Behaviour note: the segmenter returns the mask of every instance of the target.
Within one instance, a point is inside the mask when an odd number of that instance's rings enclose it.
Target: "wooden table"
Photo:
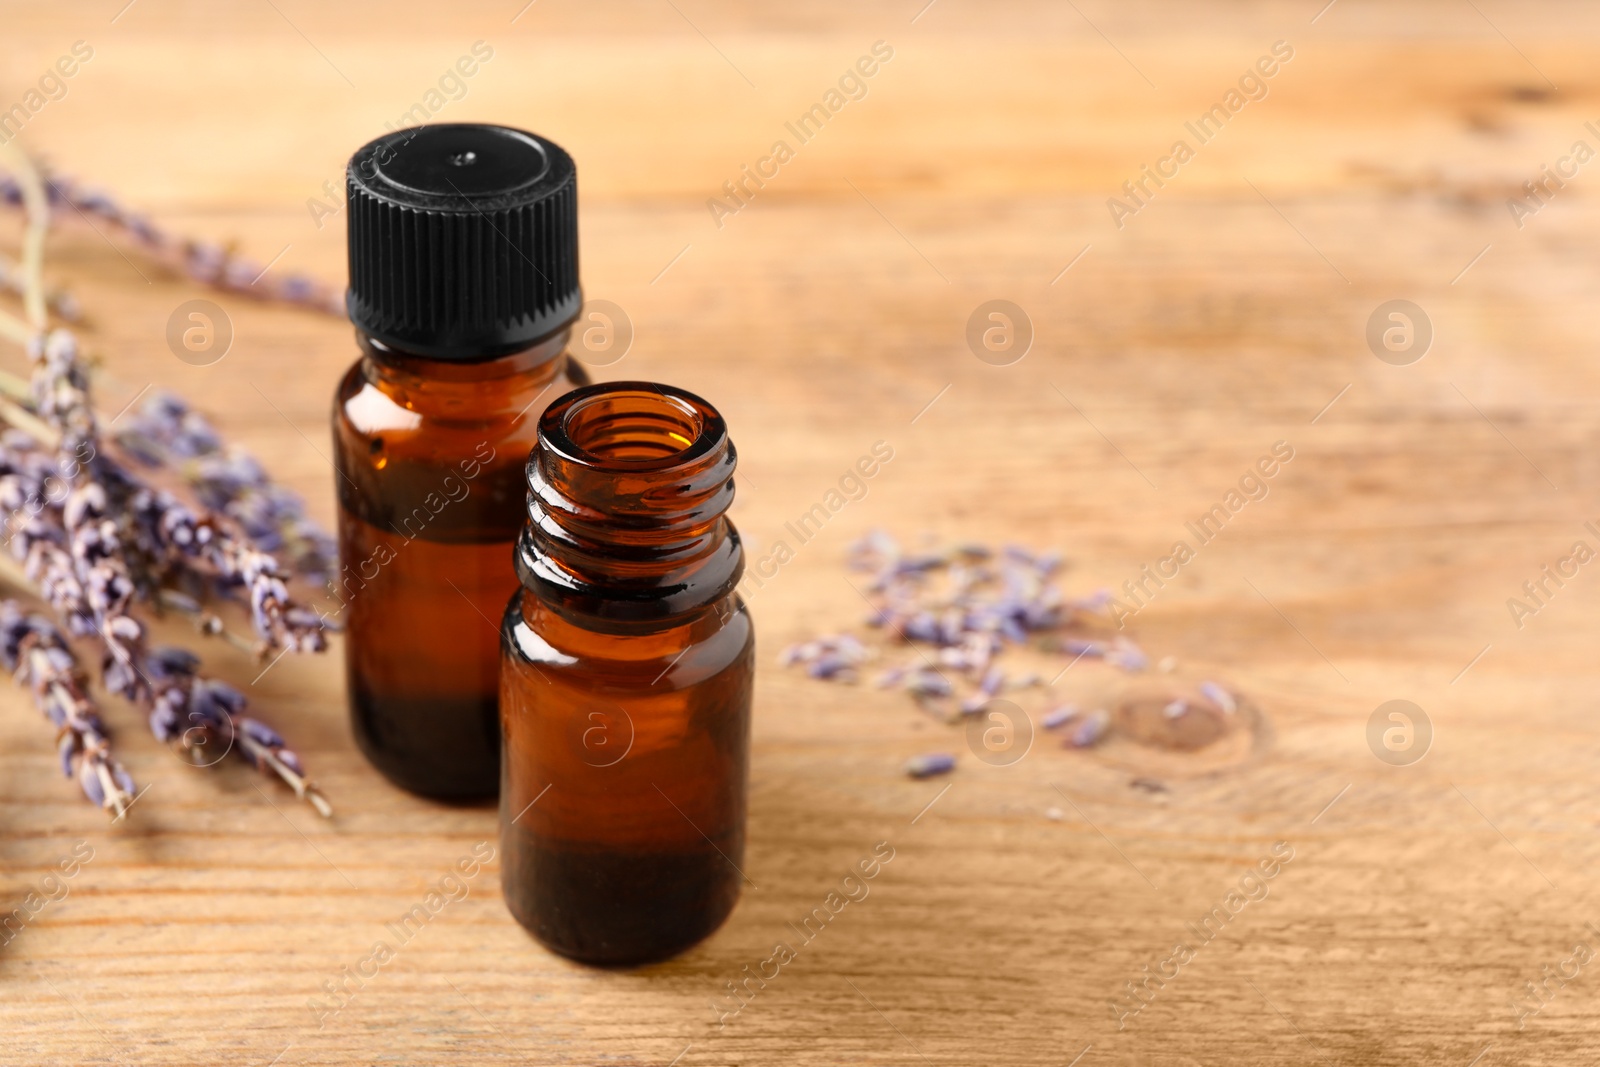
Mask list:
[[[736,520],[759,556],[879,439],[895,459],[755,596],[761,630],[746,895],[725,929],[678,960],[633,973],[590,971],[543,952],[505,914],[493,862],[336,1015],[307,1007],[478,842],[495,840],[494,811],[426,804],[388,787],[352,748],[336,655],[260,667],[214,645],[207,660],[285,731],[339,810],[329,823],[246,769],[188,770],[122,705],[107,706],[118,748],[148,793],[112,827],[55,772],[49,732],[18,690],[0,696],[0,907],[11,908],[81,840],[93,858],[0,955],[0,1062],[20,1064],[1435,1064],[1592,1063],[1600,1038],[1596,908],[1595,576],[1583,567],[1518,624],[1506,604],[1600,520],[1594,312],[1597,163],[1588,163],[1520,227],[1507,205],[1600,119],[1592,72],[1600,15],[1581,3],[1253,3],[928,4],[571,3],[196,5],[98,0],[85,6],[6,5],[2,107],[82,39],[95,53],[22,131],[22,144],[178,230],[229,240],[276,269],[343,277],[343,218],[310,211],[351,150],[404,115],[480,39],[494,55],[432,119],[508,121],[551,135],[580,162],[586,293],[625,307],[638,338],[609,376],[662,378],[706,394],[728,415],[743,464]],[[843,568],[848,544],[865,530],[1062,548],[1075,593],[1139,578],[1279,440],[1294,456],[1129,622],[1129,634],[1177,670],[1130,677],[1088,660],[1018,703],[1115,701],[1132,686],[1220,679],[1260,709],[1253,745],[1175,756],[1118,737],[1079,753],[1043,734],[1020,763],[990,767],[898,693],[813,682],[775,662],[787,642],[858,626],[863,607]],[[238,329],[234,351],[209,368],[174,360],[162,337],[172,307],[204,292],[78,223],[54,237],[50,262],[90,309],[107,413],[151,383],[190,396],[329,520],[328,396],[353,350],[346,323],[216,294]],[[739,212],[716,220],[708,205],[880,40],[894,56]],[[880,841],[893,863],[734,1018],[712,1007]],[[1020,362],[991,366],[968,349],[968,317],[993,298],[1024,308],[1036,337]],[[1421,361],[1395,366],[1368,349],[1368,317],[1396,298],[1424,308],[1435,337]],[[1375,708],[1399,698],[1422,707],[1433,729],[1427,756],[1406,766],[1378,760],[1367,738]],[[1189,129],[1281,40],[1294,52],[1204,144]],[[1208,943],[1191,932],[1279,843],[1287,861]],[[947,780],[910,781],[900,764],[936,748],[962,754]],[[1136,1015],[1126,988],[1148,968],[1168,974]],[[1121,189],[1149,163],[1169,176],[1130,202]],[[1523,984],[1573,969],[1532,1013]]]

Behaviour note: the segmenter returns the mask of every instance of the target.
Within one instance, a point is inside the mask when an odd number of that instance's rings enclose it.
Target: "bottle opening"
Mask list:
[[[674,386],[637,380],[590,384],[565,395],[546,410],[539,423],[539,441],[528,462],[528,520],[515,560],[523,586],[563,615],[590,627],[663,626],[708,606],[734,589],[742,572],[743,556],[738,537],[725,515],[733,499],[737,457],[722,416],[706,400]]]
[[[685,459],[702,444],[706,418],[691,396],[676,390],[629,386],[606,388],[575,400],[561,418],[561,431],[579,457],[598,466],[629,469],[669,465]]]

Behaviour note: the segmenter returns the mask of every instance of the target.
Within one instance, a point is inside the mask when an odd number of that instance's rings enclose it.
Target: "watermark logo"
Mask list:
[[[1009,766],[1020,761],[1030,751],[1034,736],[1033,724],[1029,716],[1015,703],[1002,699],[993,699],[986,703],[979,714],[968,717],[966,725],[966,741],[969,749],[977,759],[992,766]]]
[[[1378,306],[1369,317],[1366,328],[1366,340],[1369,348],[1377,358],[1390,365],[1403,366],[1414,364],[1423,358],[1431,347],[1434,335],[1431,319],[1420,306],[1409,300],[1398,299],[1388,301]]]
[[[595,702],[590,704],[576,724],[576,744],[579,758],[588,765],[599,768],[614,766],[629,754],[635,738],[634,724],[625,709],[607,702]]]
[[[1433,731],[1430,719],[1420,706],[1410,701],[1397,699],[1385,702],[1374,711],[1368,721],[1366,732],[1369,748],[1378,759],[1393,766],[1408,766],[1422,760],[1431,746]]]
[[[219,361],[230,351],[234,336],[233,324],[227,312],[217,304],[207,299],[193,299],[178,305],[169,316],[166,328],[166,339],[169,348],[177,358],[193,366],[209,366]]]
[[[231,752],[238,727],[232,715],[224,710],[220,713],[230,726],[224,733],[216,729],[216,723],[207,720],[199,711],[190,711],[188,718],[193,724],[183,731],[179,738],[180,745],[175,750],[181,761],[195,768],[208,768],[217,764]],[[212,739],[220,733],[222,744],[212,745]]]
[[[993,366],[1005,366],[1017,363],[1026,356],[1034,340],[1034,329],[1030,317],[1021,307],[1011,301],[996,299],[981,304],[970,314],[966,329],[966,339],[969,348],[979,360]]]
[[[622,307],[608,300],[598,299],[585,302],[573,330],[572,339],[569,350],[572,356],[590,367],[603,367],[615,364],[625,357],[633,342],[635,334],[631,318]]]

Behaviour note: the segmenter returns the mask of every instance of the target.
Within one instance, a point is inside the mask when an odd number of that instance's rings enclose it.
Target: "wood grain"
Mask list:
[[[1559,1064],[1594,1060],[1600,1016],[1589,966],[1521,1022],[1510,1001],[1596,939],[1595,868],[1595,580],[1585,567],[1518,629],[1505,604],[1600,519],[1600,373],[1591,357],[1597,207],[1586,168],[1519,230],[1504,204],[1600,119],[1592,62],[1600,20],[1591,4],[1309,3],[847,4],[657,3],[251,4],[3,5],[0,106],[7,106],[77,39],[96,55],[22,131],[24,145],[180,230],[235,241],[258,260],[340,278],[343,218],[316,226],[305,201],[479,39],[496,54],[437,117],[525,124],[561,141],[580,162],[585,290],[627,308],[638,340],[609,375],[668,379],[710,397],[728,416],[743,464],[736,520],[759,555],[877,439],[893,443],[895,460],[754,598],[760,633],[747,895],[724,930],[678,960],[630,974],[587,970],[544,953],[505,914],[492,862],[337,1014],[320,1020],[307,1005],[478,842],[495,840],[492,810],[429,805],[387,787],[352,748],[336,656],[260,667],[218,646],[207,658],[289,736],[340,812],[329,824],[239,768],[194,772],[159,747],[126,706],[107,708],[119,750],[147,792],[126,824],[110,828],[55,772],[48,729],[16,690],[0,694],[0,907],[11,908],[80,840],[94,857],[0,954],[0,1062],[22,1064],[1281,1064]],[[1168,756],[1117,738],[1087,753],[1043,739],[1015,766],[990,768],[896,694],[811,682],[774,662],[786,642],[857,625],[863,604],[844,579],[845,546],[865,529],[1063,548],[1071,590],[1117,587],[1156,560],[1279,439],[1296,455],[1130,626],[1186,683],[1211,676],[1237,686],[1262,713],[1262,745],[1236,760]],[[346,323],[222,296],[239,338],[222,363],[191,368],[164,347],[167,314],[200,291],[78,223],[55,235],[50,262],[91,310],[102,408],[114,413],[148,383],[184,392],[330,519],[326,426],[333,380],[353,355]],[[880,39],[896,56],[750,204],[718,229],[705,204]],[[1105,204],[1280,39],[1296,57],[1121,230]],[[882,840],[896,851],[883,873],[725,1026],[712,1005]],[[1112,1006],[1281,841],[1294,858],[1121,1029]],[[1024,307],[1037,333],[1027,358],[1004,368],[980,363],[963,339],[972,309],[999,297]],[[1437,329],[1431,352],[1406,368],[1379,362],[1363,337],[1372,310],[1395,297],[1420,303]],[[1425,759],[1391,767],[1368,750],[1367,719],[1388,699],[1416,701],[1435,728]],[[1085,660],[1055,684],[1058,699],[1114,700],[1131,679]],[[908,781],[901,762],[931,748],[963,753],[948,781]]]

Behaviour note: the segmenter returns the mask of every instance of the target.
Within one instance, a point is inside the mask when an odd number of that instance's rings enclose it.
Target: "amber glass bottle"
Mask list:
[[[550,407],[540,421],[538,446],[527,464],[528,521],[515,555],[522,589],[511,598],[503,620],[501,826],[504,896],[514,916],[551,949],[596,965],[628,965],[666,958],[719,927],[738,899],[742,875],[754,632],[736,588],[743,566],[742,547],[725,513],[732,500],[735,453],[723,420],[708,403],[682,390],[638,381],[581,387]]]
[[[526,517],[524,467],[544,404],[586,380],[564,351],[578,307],[574,164],[558,146],[521,131],[477,125],[440,125],[396,132],[358,151],[348,170],[350,309],[362,355],[339,384],[333,415],[341,568],[333,590],[343,605],[348,687],[354,735],[367,758],[396,785],[430,797],[462,800],[494,797],[499,783],[498,717],[499,622],[506,599],[518,585],[510,556]]]

